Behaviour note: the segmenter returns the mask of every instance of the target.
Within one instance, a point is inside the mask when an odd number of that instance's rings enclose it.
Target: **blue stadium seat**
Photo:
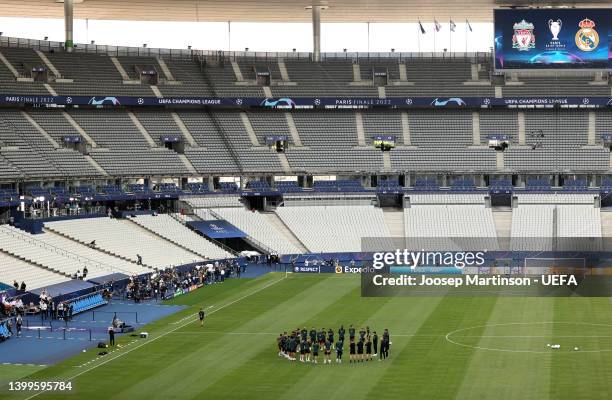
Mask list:
[[[219,185],[219,189],[224,192],[234,192],[238,191],[238,187],[236,183],[234,182],[220,182]]]
[[[267,182],[263,181],[251,181],[247,183],[246,188],[261,191],[270,191],[274,190]]]
[[[187,191],[191,194],[205,194],[210,192],[210,191],[207,184],[202,183],[188,183],[187,186]]]
[[[86,297],[80,298],[70,302],[73,307],[73,314],[77,314],[106,304],[106,302],[100,293],[97,293]]]
[[[435,191],[439,190],[440,187],[436,180],[430,179],[416,179],[414,185],[414,190],[425,191]]]
[[[303,191],[301,187],[299,186],[297,181],[278,181],[277,183],[276,181],[276,186],[281,192],[288,193],[292,193],[299,192]]]

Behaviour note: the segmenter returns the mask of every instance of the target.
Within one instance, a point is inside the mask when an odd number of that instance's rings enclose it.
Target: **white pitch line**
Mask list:
[[[273,332],[235,332],[213,331],[200,331],[198,332],[173,332],[173,334],[184,335],[197,335],[208,334],[231,335],[248,335],[246,336],[255,335],[271,335],[278,336],[280,332],[275,333]],[[444,337],[444,334],[396,334],[394,333],[390,336],[397,337]]]
[[[198,315],[199,312],[187,316],[177,321],[173,322],[173,324],[178,324],[188,319],[191,319]],[[207,310],[214,307],[214,305],[212,305],[205,308]]]
[[[450,338],[458,333],[480,328],[496,327],[503,326],[530,325],[551,325],[555,324],[562,325],[579,325],[603,327],[610,328],[612,325],[608,324],[581,322],[543,321],[545,322],[524,322],[502,323],[481,325],[458,329],[450,332],[445,335],[445,339],[446,341],[455,345],[467,348],[479,350],[494,351],[509,353],[523,353],[542,354],[550,352],[550,350],[543,351],[529,350],[519,350],[490,347],[486,347],[478,345],[472,345],[456,341]],[[612,349],[598,349],[596,350],[580,350],[580,353],[612,352]],[[545,337],[555,338],[554,334]],[[561,351],[558,353],[569,353],[566,351]],[[461,338],[466,336],[457,336]],[[582,338],[583,336],[575,336]],[[537,337],[535,336],[527,336],[530,337]]]
[[[562,338],[612,338],[612,336],[608,335],[599,336],[585,335],[560,335],[551,334],[547,335],[469,335],[461,336],[455,335],[454,338],[555,338],[553,339]]]
[[[196,322],[195,320],[191,320],[147,341],[143,341],[140,345],[133,347],[126,351],[114,357],[108,359],[87,369],[82,371],[65,380],[68,381],[72,381],[80,376],[108,363],[148,344],[190,324]],[[285,279],[285,277],[282,277],[250,293],[228,303],[223,305],[208,314],[212,314],[234,304],[259,292]],[[30,400],[45,392],[39,391],[24,399],[25,400]]]

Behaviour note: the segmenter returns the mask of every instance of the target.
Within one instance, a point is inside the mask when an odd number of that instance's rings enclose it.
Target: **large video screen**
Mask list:
[[[612,30],[612,9],[531,9],[505,10],[494,11],[495,57],[495,69],[607,69],[611,67],[610,47]]]

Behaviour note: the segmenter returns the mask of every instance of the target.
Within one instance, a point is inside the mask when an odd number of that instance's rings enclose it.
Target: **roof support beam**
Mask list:
[[[64,0],[64,10],[65,32],[65,50],[70,53],[73,51],[74,42],[73,41],[73,0]]]
[[[313,62],[321,62],[321,24],[320,15],[322,7],[317,5],[312,5],[312,15],[313,37]]]

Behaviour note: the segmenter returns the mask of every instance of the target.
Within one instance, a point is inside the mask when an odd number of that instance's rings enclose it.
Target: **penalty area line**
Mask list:
[[[172,329],[152,338],[152,339],[145,341],[138,345],[130,348],[130,349],[91,367],[76,374],[71,377],[66,379],[66,381],[71,381],[95,369],[134,351],[140,348],[182,328],[197,321],[193,320],[190,320],[180,325],[179,325]],[[262,287],[232,301],[223,305],[208,314],[212,314],[236,303],[242,300],[260,292],[277,283],[285,279],[287,277],[283,277],[267,284]],[[29,400],[34,398],[45,392],[43,391],[39,391],[24,399],[25,400]]]

